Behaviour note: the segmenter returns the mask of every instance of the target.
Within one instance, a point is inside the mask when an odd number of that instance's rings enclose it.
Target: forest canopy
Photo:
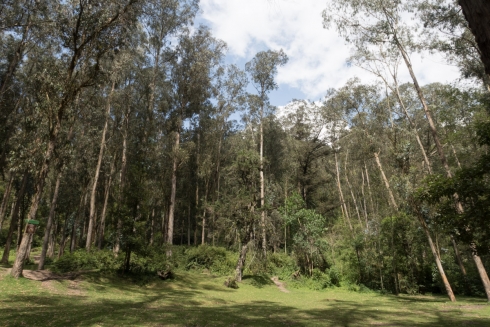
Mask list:
[[[11,251],[16,252],[12,275],[19,278],[32,248],[41,247],[39,270],[50,264],[66,270],[88,266],[136,274],[168,275],[179,263],[189,269],[200,267],[241,280],[244,272],[281,274],[281,278],[310,281],[316,289],[345,283],[393,293],[446,292],[452,301],[456,294],[490,296],[490,283],[485,269],[490,263],[490,155],[490,83],[482,29],[464,1],[442,0],[329,0],[323,13],[323,26],[336,31],[352,49],[348,63],[363,68],[375,78],[369,84],[355,77],[340,88],[325,90],[323,100],[294,99],[282,109],[271,105],[270,94],[278,88],[277,71],[288,63],[288,52],[280,48],[261,51],[242,67],[226,62],[227,44],[214,36],[210,27],[193,25],[200,8],[198,0],[172,0],[42,1],[2,1],[0,21],[0,244],[3,248],[2,264],[8,264]],[[458,82],[422,84],[410,58],[424,51],[439,53],[462,73]],[[401,73],[408,73],[409,81],[400,79]]]

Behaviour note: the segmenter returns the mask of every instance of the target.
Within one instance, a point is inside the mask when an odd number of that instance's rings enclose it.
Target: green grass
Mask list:
[[[263,278],[247,277],[237,290],[223,287],[224,278],[189,272],[177,272],[174,280],[167,281],[153,280],[145,284],[134,282],[129,279],[92,272],[83,274],[80,282],[65,280],[61,281],[37,282],[22,278],[14,279],[7,275],[5,268],[0,268],[0,326],[219,326],[416,326],[490,326],[490,306],[481,298],[459,298],[457,303],[450,303],[442,296],[403,296],[381,295],[375,292],[357,293],[336,288],[323,291],[314,291],[303,289],[291,289],[289,294],[280,292],[277,287]]]

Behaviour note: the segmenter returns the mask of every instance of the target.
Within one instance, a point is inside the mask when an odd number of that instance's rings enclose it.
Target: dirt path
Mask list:
[[[47,270],[28,270],[24,269],[23,272],[23,277],[35,281],[39,281],[42,287],[54,293],[63,293],[68,295],[81,296],[85,295],[85,291],[80,287],[80,283],[82,280],[81,273],[75,273],[57,274]],[[56,286],[55,284],[65,280],[69,282],[66,288],[66,292],[61,288]],[[6,275],[10,274],[11,268],[3,270],[0,279]]]
[[[271,278],[271,279],[281,292],[288,293],[290,293],[290,291],[285,288],[285,284],[279,280],[277,276],[275,276]]]

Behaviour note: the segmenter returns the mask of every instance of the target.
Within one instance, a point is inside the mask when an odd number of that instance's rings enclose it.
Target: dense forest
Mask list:
[[[327,90],[321,102],[297,98],[279,109],[270,104],[269,94],[279,87],[274,77],[289,60],[283,49],[260,51],[243,68],[225,63],[226,44],[213,36],[209,28],[192,24],[199,10],[199,0],[70,0],[66,1],[2,0],[0,7],[0,238],[3,264],[13,263],[12,276],[20,277],[34,247],[42,248],[37,268],[70,266],[75,261],[97,261],[100,267],[128,274],[146,272],[167,276],[185,256],[193,256],[194,264],[203,264],[224,253],[232,253],[232,264],[221,264],[219,272],[240,281],[244,273],[268,273],[273,268],[282,269],[281,278],[318,281],[324,287],[345,283],[393,293],[443,292],[454,302],[456,294],[486,296],[490,301],[490,283],[485,267],[490,269],[490,154],[490,79],[484,63],[490,57],[478,41],[485,41],[468,12],[468,1],[441,0],[331,0],[323,13],[324,28],[335,29],[353,49],[347,62],[369,71],[377,80],[369,84],[353,78],[340,88]],[[462,73],[456,83],[421,85],[412,65],[411,56],[426,52],[439,53]],[[398,75],[409,73],[410,81],[402,81]]]

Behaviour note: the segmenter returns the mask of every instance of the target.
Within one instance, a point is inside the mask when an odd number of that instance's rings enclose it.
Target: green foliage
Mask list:
[[[155,251],[151,253],[151,255],[147,256],[135,255],[137,254],[132,255],[130,260],[129,271],[132,275],[155,275],[159,272],[166,271],[170,271],[172,267],[168,262],[165,253],[159,253]]]
[[[273,253],[267,256],[268,262],[267,266],[269,274],[274,276],[278,276],[282,280],[287,280],[291,279],[294,273],[300,270],[297,264],[295,259],[291,256],[284,253]]]
[[[188,271],[194,269],[201,270],[206,269],[214,274],[221,275],[227,275],[233,272],[236,264],[236,254],[231,253],[222,247],[214,247],[206,245],[202,245],[194,248],[190,248],[185,251],[185,259],[186,263],[185,267]]]
[[[79,250],[65,255],[64,255],[53,263],[52,267],[54,271],[62,273],[84,270],[100,269],[101,270],[119,270],[122,264],[122,259],[114,257],[113,251],[98,251],[88,252],[84,250]]]

